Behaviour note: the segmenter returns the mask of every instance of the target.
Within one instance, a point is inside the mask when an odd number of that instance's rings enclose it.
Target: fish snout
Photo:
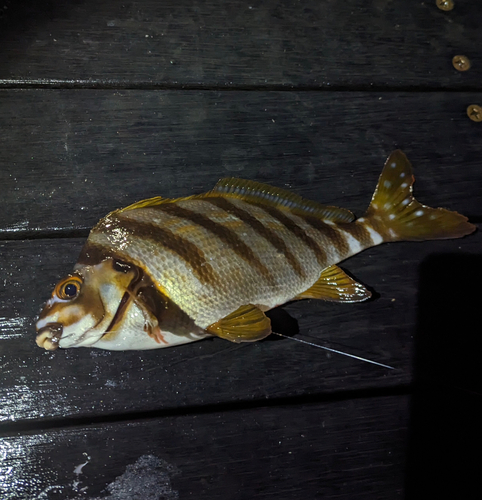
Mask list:
[[[36,342],[38,346],[51,351],[56,350],[59,346],[59,342],[61,338],[63,330],[63,325],[59,323],[50,323],[38,330],[36,338]]]

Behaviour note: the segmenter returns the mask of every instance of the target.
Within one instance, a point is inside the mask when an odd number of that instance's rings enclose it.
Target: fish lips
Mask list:
[[[52,351],[61,348],[88,346],[97,342],[102,336],[103,334],[93,335],[91,329],[82,334],[70,333],[63,336],[63,325],[60,323],[50,323],[37,330],[36,342],[38,346],[47,350]]]
[[[63,325],[60,323],[50,323],[38,330],[36,338],[36,342],[39,347],[52,351],[57,349],[63,332]]]

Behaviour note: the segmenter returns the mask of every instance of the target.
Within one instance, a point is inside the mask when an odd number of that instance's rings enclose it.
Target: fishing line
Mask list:
[[[391,366],[387,365],[374,361],[341,351],[333,349],[313,343],[300,339],[291,337],[277,332],[272,332],[272,333],[281,337],[289,339],[305,344],[322,349],[338,354],[339,354],[359,360],[393,370],[395,368]]]

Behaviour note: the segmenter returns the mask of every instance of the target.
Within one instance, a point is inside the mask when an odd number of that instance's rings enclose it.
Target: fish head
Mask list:
[[[73,273],[69,274],[56,285],[36,324],[37,335],[36,339],[37,345],[48,350],[54,350],[58,348],[89,346],[97,342],[108,330],[113,321],[116,314],[132,282],[136,280],[137,270],[133,267],[108,257],[100,263],[95,265],[77,265]]]

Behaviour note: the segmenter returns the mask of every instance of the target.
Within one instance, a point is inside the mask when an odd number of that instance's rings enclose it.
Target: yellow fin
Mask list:
[[[160,196],[156,196],[158,197],[155,197],[139,201],[126,207],[119,210],[117,211],[119,212],[154,206],[164,203],[172,201],[174,201],[168,198],[164,198]]]
[[[385,241],[409,240],[413,241],[420,240],[459,238],[476,230],[475,226],[469,223],[463,215],[441,208],[431,208],[420,203],[413,197],[412,186],[414,181],[411,164],[402,151],[396,150],[390,155],[385,164],[370,205],[365,216],[372,225],[381,235]]]
[[[219,337],[236,343],[245,342],[251,342],[263,339],[271,333],[271,322],[258,307],[251,305],[247,305],[241,307],[224,318],[209,326],[206,330],[210,333]]]
[[[225,178],[220,180],[208,195],[214,194],[243,199],[249,202],[253,202],[281,208],[286,208],[304,215],[310,215],[335,222],[340,223],[352,222],[355,218],[353,214],[348,210],[332,206],[322,205],[311,200],[307,200],[296,194],[283,189],[258,182],[234,178]]]
[[[201,199],[207,196],[207,194],[197,194],[184,197],[181,197],[173,199],[169,198],[164,198],[160,196],[155,197],[139,201],[126,207],[114,212],[118,213],[123,212],[129,210],[151,207],[160,205],[166,203],[175,203],[180,201],[196,199]]]
[[[165,202],[170,200],[158,196],[156,197],[155,197],[139,201],[124,208],[118,211],[120,212],[141,208],[158,205]]]
[[[320,278],[316,281],[314,285],[307,290],[294,298],[297,299],[304,299],[311,298],[329,301],[351,303],[364,301],[371,297],[371,292],[362,285],[351,278],[341,269],[334,265],[322,271]]]
[[[215,195],[237,198],[260,204],[289,209],[296,214],[313,216],[338,223],[346,223],[354,221],[355,217],[349,210],[333,206],[323,205],[313,201],[305,199],[284,189],[253,181],[234,178],[225,178],[220,180],[210,192],[173,199],[165,198],[159,196],[139,201],[114,212],[118,213],[131,210],[156,206],[166,203],[173,203],[179,201],[195,199],[201,199]]]

